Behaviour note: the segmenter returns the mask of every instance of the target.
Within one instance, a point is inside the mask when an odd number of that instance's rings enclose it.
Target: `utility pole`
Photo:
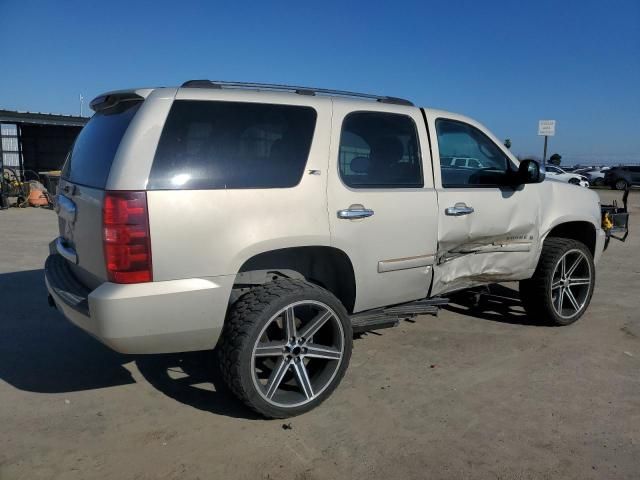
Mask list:
[[[79,96],[80,110],[80,115],[82,118],[83,114],[83,108],[84,98],[81,93]]]

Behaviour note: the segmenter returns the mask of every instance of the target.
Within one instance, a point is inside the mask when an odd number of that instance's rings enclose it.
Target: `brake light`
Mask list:
[[[139,283],[152,281],[152,273],[151,250],[146,192],[122,191],[105,192],[103,208],[103,240],[106,268],[109,281],[116,283]]]

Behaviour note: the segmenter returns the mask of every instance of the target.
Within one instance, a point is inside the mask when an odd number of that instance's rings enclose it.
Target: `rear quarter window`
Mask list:
[[[238,102],[178,100],[174,102],[164,127],[155,156],[148,184],[148,189],[217,189],[282,188],[293,187],[300,182],[308,157],[314,133],[317,114],[312,107]]]
[[[107,110],[98,112],[94,115],[80,132],[68,157],[62,169],[62,177],[73,183],[99,188],[105,188],[111,166],[121,141],[131,121],[142,103],[141,100],[122,102]]]

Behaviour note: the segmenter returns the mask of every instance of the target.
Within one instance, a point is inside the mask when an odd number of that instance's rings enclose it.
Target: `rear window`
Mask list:
[[[123,101],[108,110],[97,112],[81,131],[76,140],[62,171],[62,177],[74,183],[92,187],[101,188],[105,187],[112,163],[123,136],[142,101]]]
[[[148,182],[148,189],[215,189],[280,188],[293,187],[300,182],[308,157],[316,123],[316,111],[311,107],[235,102],[178,100],[174,102],[161,136]]]

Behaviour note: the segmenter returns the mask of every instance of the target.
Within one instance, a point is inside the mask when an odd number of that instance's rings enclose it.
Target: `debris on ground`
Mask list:
[[[282,429],[285,430],[292,430],[292,428],[293,428],[291,423],[286,423],[282,425]]]

